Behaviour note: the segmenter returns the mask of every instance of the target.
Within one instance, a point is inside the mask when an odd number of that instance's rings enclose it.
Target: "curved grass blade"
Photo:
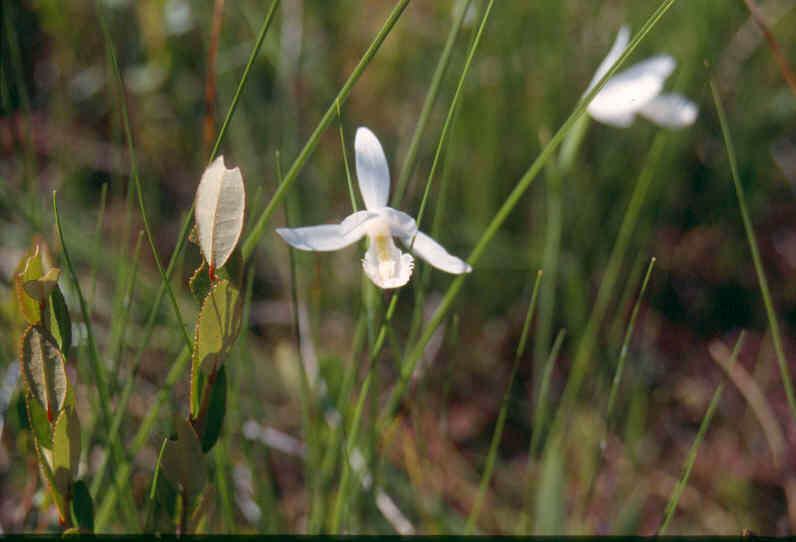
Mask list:
[[[462,24],[471,4],[471,0],[465,0],[464,4],[457,4],[460,11],[449,33],[441,56],[436,67],[410,142],[409,148],[401,168],[391,202],[392,207],[399,208],[415,164],[421,138],[430,117],[432,109],[440,90],[442,79],[450,62],[454,45],[459,34]]]
[[[535,309],[539,287],[542,276],[542,270],[538,270],[529,306],[524,323],[519,343],[516,352],[514,361],[494,432],[487,458],[486,465],[480,484],[476,499],[465,526],[465,534],[470,535],[478,518],[497,458],[497,454],[508,411],[508,406],[514,381],[519,365],[520,360],[524,352],[531,321]]]
[[[716,390],[701,423],[696,437],[690,449],[683,467],[683,471],[681,477],[672,494],[666,508],[663,521],[656,535],[661,536],[665,534],[676,509],[679,499],[686,485],[700,445],[706,433],[725,386],[724,380]],[[731,368],[737,358],[739,352],[743,341],[744,335],[742,331],[732,352],[731,356],[727,363],[727,367]]]
[[[730,164],[731,172],[744,226],[770,327],[781,375],[792,417],[796,420],[796,399],[786,357],[784,351],[782,338],[775,310],[773,304],[757,243],[753,226],[748,212],[743,188],[740,181],[734,148],[723,106],[715,84],[711,78],[710,84]]]

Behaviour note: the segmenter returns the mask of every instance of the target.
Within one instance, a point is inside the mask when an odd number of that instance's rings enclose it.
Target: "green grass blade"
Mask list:
[[[449,33],[441,56],[437,64],[416,125],[410,143],[406,156],[403,162],[392,198],[391,206],[399,209],[410,177],[413,171],[419,148],[420,141],[432,112],[433,106],[439,93],[441,83],[451,59],[453,48],[459,33],[464,19],[469,10],[471,0],[465,0],[464,4],[457,4],[460,11]]]
[[[254,63],[262,45],[264,39],[270,26],[277,8],[281,0],[273,0],[270,8],[262,24],[255,43],[250,54],[242,75],[237,87],[231,103],[228,109],[221,127],[208,159],[208,163],[211,163],[215,158],[226,133],[229,124],[234,114],[241,95],[248,79],[250,70]]]
[[[126,139],[130,163],[131,176],[134,180],[141,217],[149,244],[158,270],[174,309],[175,315],[179,323],[180,330],[187,346],[192,349],[193,341],[189,335],[181,314],[179,307],[167,276],[164,269],[152,235],[147,212],[146,212],[138,169],[133,137],[127,109],[125,88],[118,62],[114,45],[106,23],[102,6],[97,3],[97,12],[105,43],[109,56],[113,73],[120,93],[119,106]]]
[[[56,194],[53,190],[53,207],[57,230],[66,266],[75,289],[86,328],[89,356],[93,379],[98,392],[100,411],[100,418],[104,428],[109,429],[111,424],[110,411],[109,405],[110,401],[104,369],[100,360],[93,332],[87,304],[74,269],[64,237],[60,216],[57,207]],[[115,461],[119,469],[129,466],[118,439],[108,440]],[[129,507],[132,500],[132,490],[128,483],[121,485],[117,483],[115,487],[122,487],[124,491],[124,509],[129,519],[135,522],[135,512]]]
[[[107,201],[108,182],[102,184],[100,200],[100,208],[95,229],[95,235],[96,239],[94,253],[90,275],[90,288],[88,304],[90,309],[94,306],[96,289],[96,276],[99,258],[101,253],[101,233]]]
[[[562,329],[557,335],[547,359],[542,373],[536,405],[534,411],[534,418],[529,457],[535,457],[539,452],[543,430],[546,424],[549,387],[553,368],[558,357],[559,352],[566,334],[566,330]]]
[[[771,331],[781,375],[792,417],[796,420],[796,399],[786,357],[784,351],[782,339],[776,314],[771,297],[767,280],[763,267],[754,230],[748,211],[744,193],[737,167],[736,157],[724,109],[719,95],[712,78],[710,84],[713,97],[715,103],[728,156],[734,185],[747,238]]]
[[[606,420],[610,420],[615,403],[621,378],[623,373],[624,365],[627,356],[629,345],[634,329],[641,302],[647,287],[656,260],[653,256],[650,261],[628,324],[624,339],[622,344],[615,374],[612,383],[606,414]]]
[[[154,403],[150,408],[128,447],[128,453],[134,457],[146,443],[149,437],[160,410],[167,400],[176,382],[182,375],[188,366],[191,359],[191,353],[187,347],[183,347],[175,362],[170,369],[163,387],[159,390]],[[114,483],[106,495],[98,503],[98,511],[95,517],[95,532],[99,532],[111,519],[118,496],[117,488],[122,484],[129,487],[129,481],[131,473],[131,466],[128,462],[119,467],[114,479]],[[107,462],[107,456],[96,476],[99,477],[104,472]],[[124,414],[123,409],[117,409],[119,417]]]
[[[554,423],[553,433],[558,433],[566,422],[567,414],[571,412],[591,363],[593,352],[597,343],[599,329],[605,317],[618,281],[623,261],[633,233],[635,229],[658,163],[664,150],[668,134],[661,130],[656,137],[648,154],[644,168],[638,178],[626,210],[610,256],[603,275],[592,310],[576,351],[572,367]]]
[[[495,0],[490,0],[485,9],[478,30],[469,50],[454,96],[448,111],[429,174],[426,184],[418,213],[416,219],[418,229],[420,229],[423,215],[436,169],[450,129],[460,99],[461,93],[466,77],[469,72],[474,56],[479,44]]]
[[[342,115],[339,103],[336,101],[339,132],[341,144],[341,149],[343,157],[344,165],[348,190],[352,206],[353,212],[357,212],[359,210],[356,198],[356,194],[354,189],[347,155],[345,139],[343,129],[343,124]]]
[[[386,21],[343,86],[294,162],[286,174],[284,179],[242,244],[242,252],[243,260],[247,261],[265,232],[265,228],[271,216],[302,169],[317,145],[322,135],[334,118],[338,105],[344,103],[349,93],[392,29],[408,4],[409,0],[399,0],[396,4]]]
[[[701,423],[696,437],[690,449],[683,467],[683,471],[681,477],[672,494],[665,510],[663,521],[657,533],[660,536],[664,535],[674,514],[680,497],[686,485],[698,452],[699,447],[706,433],[725,386],[725,382],[722,382],[717,388]],[[731,368],[737,358],[739,352],[744,338],[744,332],[742,331],[738,339],[727,364],[728,368]]]
[[[531,321],[534,311],[543,271],[539,270],[536,275],[533,291],[512,368],[506,390],[504,394],[501,407],[488,454],[485,469],[482,476],[475,502],[468,518],[465,528],[465,534],[470,535],[479,516],[489,482],[497,460],[497,454],[508,411],[508,407],[511,395],[511,391],[521,358],[524,352]]]

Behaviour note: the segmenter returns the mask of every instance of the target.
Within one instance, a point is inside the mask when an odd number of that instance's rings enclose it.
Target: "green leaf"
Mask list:
[[[537,492],[535,511],[534,535],[541,536],[564,533],[565,502],[564,493],[564,472],[563,451],[558,447],[551,447],[543,459],[541,477]]]
[[[65,300],[60,288],[56,285],[50,296],[50,302],[49,306],[50,314],[50,330],[59,345],[64,357],[68,357],[68,353],[71,346],[71,320]]]
[[[189,287],[195,299],[196,299],[200,306],[203,302],[210,290],[211,284],[206,262],[203,260],[199,268],[197,268],[189,280]]]
[[[81,451],[81,435],[79,418],[74,407],[70,406],[64,409],[55,424],[53,435],[53,453],[52,460],[53,475],[56,489],[64,495],[68,494],[72,480],[77,473]]]
[[[225,366],[224,365],[218,370],[210,391],[204,393],[210,393],[209,403],[205,419],[203,424],[202,439],[202,450],[206,453],[211,449],[219,437],[225,416],[227,387]]]
[[[49,449],[52,449],[52,427],[47,418],[46,412],[40,403],[34,399],[31,393],[25,393],[26,414],[26,418],[33,433],[37,441],[43,446]]]
[[[239,168],[226,169],[223,156],[218,156],[204,171],[196,193],[195,206],[195,218],[200,248],[210,268],[211,280],[215,270],[223,266],[237,245],[242,231],[245,209],[245,187]]]
[[[40,303],[47,300],[53,290],[57,286],[57,282],[61,272],[59,268],[52,268],[44,275],[38,278],[24,281],[23,287],[28,296]]]
[[[29,394],[24,392],[18,394],[15,402],[17,410],[17,415],[19,422],[19,429],[24,430],[30,430],[32,429],[29,415],[27,411],[27,398]]]
[[[199,493],[205,486],[207,473],[204,467],[204,457],[200,441],[192,426],[187,420],[180,418],[176,421],[177,440],[168,440],[161,461],[161,471],[170,482],[177,487],[182,487],[189,497]]]
[[[65,524],[66,518],[65,495],[57,491],[52,469],[52,451],[40,445],[39,440],[34,440],[40,471],[48,486],[59,513],[60,522]]]
[[[71,505],[71,509],[73,521],[79,528],[81,532],[88,533],[93,533],[94,529],[94,511],[93,502],[87,486],[81,479],[72,484],[72,490],[71,494],[72,498]]]
[[[15,275],[15,291],[21,312],[26,321],[30,324],[35,324],[41,322],[41,315],[39,303],[28,295],[24,287],[27,282],[41,278],[43,275],[43,269],[41,256],[37,245],[33,252],[27,259],[23,267],[23,271]]]
[[[45,410],[50,423],[54,423],[63,406],[66,397],[68,384],[63,356],[54,338],[46,329],[38,325],[31,325],[22,337],[20,356],[23,376],[28,389]]]
[[[212,373],[222,362],[234,344],[240,331],[242,311],[242,306],[238,289],[233,286],[229,280],[220,280],[214,284],[205,299],[199,314],[196,329],[191,376],[191,415],[197,415],[199,404],[198,392],[202,390],[195,383],[202,368],[209,368],[208,372]]]

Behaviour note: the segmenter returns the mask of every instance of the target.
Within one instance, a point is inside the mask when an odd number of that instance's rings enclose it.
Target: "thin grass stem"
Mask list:
[[[684,463],[681,477],[679,481],[676,485],[666,507],[662,523],[657,533],[658,536],[663,536],[666,532],[676,509],[680,497],[686,486],[700,446],[709,426],[723,391],[726,382],[722,381],[715,391],[713,397],[703,418],[696,437],[691,447]],[[744,332],[742,331],[737,341],[727,364],[728,368],[731,368],[737,358],[744,339]]]
[[[728,156],[734,185],[744,226],[770,327],[782,379],[792,417],[796,420],[796,401],[787,360],[784,351],[782,338],[776,313],[773,304],[757,243],[753,226],[748,211],[743,188],[738,171],[736,157],[724,109],[717,88],[711,78],[710,84],[713,97],[715,103]]]
[[[489,482],[497,460],[497,454],[506,420],[511,393],[515,377],[524,351],[531,322],[536,304],[537,296],[542,277],[542,269],[537,272],[529,307],[526,316],[506,390],[504,394],[501,407],[488,454],[485,469],[481,479],[476,499],[465,526],[465,535],[471,534],[475,523],[478,519],[484,500]]]
[[[400,208],[407,186],[415,165],[421,139],[430,118],[433,107],[440,90],[442,80],[452,57],[453,48],[465,17],[469,10],[472,0],[466,0],[463,4],[451,4],[457,5],[460,11],[449,33],[441,56],[437,64],[416,125],[410,143],[408,150],[403,162],[393,194],[391,206],[395,208]]]

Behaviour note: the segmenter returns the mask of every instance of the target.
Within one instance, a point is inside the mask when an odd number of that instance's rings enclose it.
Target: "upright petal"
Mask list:
[[[665,55],[659,55],[641,62],[611,78],[588,106],[588,113],[598,121],[619,126],[627,126],[632,121],[632,117],[651,100],[661,92],[665,80],[675,67],[675,62],[672,57]]]
[[[659,125],[670,128],[679,128],[687,126],[693,123],[696,119],[698,111],[696,104],[692,102],[682,95],[675,93],[668,93],[659,95],[645,105],[638,113]]]
[[[411,251],[424,260],[436,268],[449,273],[456,274],[468,273],[472,271],[472,267],[462,260],[448,253],[442,246],[427,235],[418,230],[413,243],[402,240],[407,247],[411,246]]]
[[[366,234],[368,226],[367,222],[378,215],[365,211],[360,211],[349,216],[340,224],[332,224],[294,228],[277,228],[276,232],[289,244],[297,249],[311,251],[331,251],[340,249],[356,242]]]
[[[356,133],[355,140],[355,152],[357,176],[361,193],[367,209],[375,209],[386,206],[388,200],[390,184],[390,179],[388,165],[382,147],[375,135],[367,127],[359,127]]]
[[[629,27],[625,25],[620,28],[614,43],[608,54],[599,66],[585,93],[586,95],[591,90],[608,71],[619,58],[629,42],[630,31]]]

